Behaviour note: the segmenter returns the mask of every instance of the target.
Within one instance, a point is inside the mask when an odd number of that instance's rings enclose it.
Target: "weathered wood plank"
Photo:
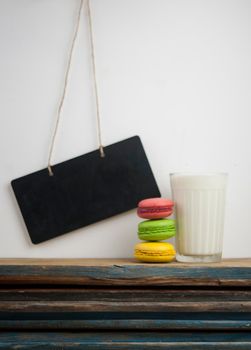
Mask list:
[[[251,342],[251,336],[249,332],[241,333],[186,333],[148,332],[116,333],[112,332],[80,333],[59,333],[51,332],[46,334],[40,333],[5,332],[0,334],[0,349],[51,349],[49,350],[60,349],[100,349],[104,350],[113,349],[162,349],[189,350],[193,349],[200,350],[210,350],[214,349],[221,350],[234,350],[232,349],[250,350]]]
[[[0,349],[103,349],[165,349],[188,350],[231,349],[240,350],[251,349],[251,259],[230,260],[215,264],[143,264],[127,259],[122,260],[50,259],[0,259]],[[13,328],[19,329],[19,332],[13,333]],[[68,331],[73,329],[74,333],[63,333]],[[181,334],[182,330],[192,330]],[[118,329],[121,332],[111,332]]]
[[[235,329],[250,330],[251,324],[251,313],[221,313],[197,312],[193,313],[189,312],[178,313],[152,312],[86,312],[14,312],[0,312],[0,329],[42,329],[46,330],[51,329],[115,329],[169,329],[213,329]]]
[[[0,288],[0,301],[29,301],[89,301],[110,302],[117,302],[121,301],[126,302],[178,302],[207,302],[214,301],[212,302],[251,301],[251,290],[221,289],[215,289],[210,290],[200,289],[184,289],[180,288],[172,289],[164,287],[150,288],[152,287],[137,288],[133,287],[115,288],[90,288],[86,287],[78,288],[73,288],[69,286],[66,288],[28,288]]]
[[[215,320],[167,319],[91,319],[81,320],[77,319],[67,320],[68,319],[46,320],[43,319],[39,320],[0,320],[0,330],[33,330],[31,331],[40,330],[46,331],[51,330],[109,330],[113,331],[116,330],[144,330],[148,331],[155,330],[184,330],[182,331],[192,330],[196,331],[200,330],[247,331],[251,332],[251,316],[249,320]]]
[[[95,312],[138,312],[142,311],[147,312],[238,312],[251,312],[251,290],[203,290],[199,289],[195,290],[187,289],[189,290],[177,289],[173,290],[164,288],[152,289],[154,288],[136,289],[113,289],[74,288],[64,289],[22,289],[15,288],[11,289],[0,289],[0,310],[8,312]]]
[[[168,264],[142,264],[134,262],[130,260],[109,260],[104,263],[98,259],[93,260],[74,260],[70,259],[66,264],[66,260],[38,260],[32,261],[23,259],[19,260],[3,259],[0,265],[0,284],[16,284],[20,283],[41,284],[64,284],[87,285],[133,285],[171,286],[173,285],[182,286],[186,285],[231,286],[251,286],[251,267],[250,260],[241,260],[212,264],[208,265],[204,264],[199,265],[174,263]]]
[[[111,266],[115,265],[120,266],[128,265],[137,266],[156,266],[157,263],[142,263],[134,259],[126,258],[122,259],[118,259],[114,258],[110,259],[94,258],[90,259],[82,258],[66,258],[62,259],[56,258],[0,258],[0,265],[24,265],[53,266],[51,265],[60,266],[90,266],[94,267],[95,266],[99,267],[104,266]],[[214,267],[251,267],[251,258],[234,258],[232,259],[224,259],[220,262],[216,263],[192,263],[194,264],[176,262],[168,263],[158,263],[157,265],[167,267],[173,266],[184,267],[189,267],[189,268],[201,266]]]
[[[14,301],[16,302],[8,301],[1,301],[0,306],[0,310],[3,312],[43,312],[107,312],[105,311],[114,312],[138,312],[142,311],[147,312],[251,312],[251,301],[246,301],[236,302],[238,301],[219,303],[218,301],[214,302],[210,301],[210,302],[160,302],[157,301],[153,302],[125,302],[121,301],[117,302],[85,301]]]

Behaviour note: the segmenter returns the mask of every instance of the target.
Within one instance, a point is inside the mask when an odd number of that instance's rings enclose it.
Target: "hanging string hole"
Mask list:
[[[102,144],[99,148],[100,152],[100,157],[102,158],[106,157],[105,156],[104,150]]]
[[[51,166],[49,164],[48,168],[49,176],[54,176]]]

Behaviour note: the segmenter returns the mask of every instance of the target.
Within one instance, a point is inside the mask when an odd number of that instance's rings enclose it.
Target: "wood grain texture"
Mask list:
[[[79,288],[56,288],[0,289],[0,329],[23,329],[27,328],[34,329],[70,329],[78,328],[83,329],[149,329],[189,329],[238,329],[249,330],[251,323],[251,290],[222,290],[188,289],[148,288],[139,289],[131,288],[89,288],[85,287]]]
[[[198,350],[251,349],[251,259],[229,260],[214,264],[142,264],[129,259],[97,259],[93,260],[79,259],[0,259],[0,349],[116,349],[159,349]]]
[[[71,313],[53,312],[48,313],[42,312],[15,312],[0,312],[0,330],[7,330],[16,329],[21,330],[41,330],[45,331],[52,330],[95,330],[95,331],[104,329],[107,330],[144,330],[148,331],[155,330],[164,330],[168,331],[173,330],[234,330],[251,331],[251,313],[210,313],[206,312],[202,313],[180,313],[148,312],[134,312],[128,313],[118,312],[114,313],[110,312],[95,312],[87,313],[75,312]]]
[[[111,349],[126,349],[128,350],[147,349],[196,350],[210,350],[214,349],[219,350],[250,350],[251,344],[251,334],[238,332],[236,333],[188,333],[146,332],[125,332],[121,333],[111,332],[103,332],[87,333],[89,332],[59,333],[51,332],[46,334],[42,333],[30,333],[8,332],[0,334],[0,349],[8,350],[9,349],[48,349],[52,350],[57,349],[83,349],[87,350],[92,349],[106,350]]]
[[[194,289],[188,288],[178,288],[158,287],[154,288],[150,286],[146,288],[134,287],[105,287],[107,288],[101,287],[92,288],[85,286],[80,287],[64,286],[60,288],[51,287],[43,288],[39,287],[33,288],[29,286],[23,287],[14,286],[13,288],[6,288],[2,286],[0,289],[0,301],[51,301],[82,301],[117,302],[147,302],[151,303],[160,302],[216,302],[230,302],[234,301],[241,302],[241,301],[246,302],[251,301],[251,289],[246,289],[221,288],[204,289],[198,288]]]
[[[200,266],[215,267],[251,267],[251,258],[233,259],[224,259],[220,262],[216,263],[192,263],[194,264],[176,262],[168,263],[141,263],[134,259],[127,258],[121,259],[111,258],[113,259],[102,259],[70,258],[59,259],[59,258],[0,258],[0,265],[31,265],[52,266],[50,265],[59,266],[94,266],[98,267],[105,266],[121,265],[122,266],[126,265],[149,266],[162,266],[166,267],[170,266],[175,267],[175,266],[182,267],[189,267],[191,268]]]
[[[73,330],[108,330],[113,331],[118,330],[122,331],[129,330],[143,330],[149,332],[151,331],[162,330],[170,331],[175,330],[181,330],[185,331],[188,330],[199,331],[203,330],[226,331],[247,331],[251,332],[251,316],[249,320],[202,320],[180,319],[181,320],[173,319],[118,319],[114,320],[112,319],[82,320],[77,320],[73,317],[69,320],[65,320],[61,318],[54,320],[46,319],[48,320],[24,320],[21,318],[18,320],[0,320],[0,330],[23,330],[28,331],[41,330],[45,332],[53,330],[62,330],[66,331]]]
[[[70,312],[138,312],[142,311],[147,312],[220,312],[251,312],[251,301],[247,302],[227,302],[221,303],[217,302],[192,302],[188,303],[179,301],[175,302],[156,302],[152,303],[146,302],[112,302],[90,301],[84,302],[76,301],[72,302],[68,301],[54,301],[50,302],[38,301],[22,301],[14,302],[3,301],[0,305],[2,312]]]
[[[117,285],[130,286],[144,285],[159,286],[183,285],[231,286],[251,286],[251,259],[226,260],[221,263],[211,264],[182,264],[178,263],[162,264],[143,264],[127,259],[118,260],[112,259],[107,260],[99,259],[90,260],[82,259],[40,259],[36,260],[24,259],[1,259],[0,264],[0,284],[16,284],[20,283],[33,284],[64,284],[87,285]]]

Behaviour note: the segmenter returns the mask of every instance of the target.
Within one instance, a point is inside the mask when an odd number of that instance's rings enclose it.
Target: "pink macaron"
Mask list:
[[[172,200],[161,198],[151,198],[140,201],[138,205],[137,213],[139,217],[147,219],[158,219],[167,217],[171,215],[173,211],[174,203]]]

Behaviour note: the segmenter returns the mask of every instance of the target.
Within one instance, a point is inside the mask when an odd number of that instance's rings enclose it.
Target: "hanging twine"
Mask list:
[[[93,73],[94,88],[96,105],[96,112],[97,124],[98,138],[100,154],[101,157],[105,157],[104,149],[103,148],[102,143],[101,126],[100,113],[99,102],[98,91],[97,82],[95,53],[94,47],[93,30],[92,19],[90,6],[90,2],[91,1],[87,0],[87,10],[89,29],[90,38],[91,50],[91,57]]]
[[[84,0],[80,0],[80,2],[75,29],[70,49],[65,75],[63,89],[61,97],[59,103],[58,107],[57,112],[56,122],[49,151],[48,164],[47,168],[50,176],[53,176],[53,174],[51,162],[53,153],[60,120],[61,118],[61,114],[65,99],[68,84],[69,74],[72,63],[73,52],[74,52],[76,42],[79,31],[81,16],[83,5]],[[89,28],[90,39],[91,53],[91,57],[93,74],[94,86],[95,97],[96,107],[97,129],[97,133],[99,146],[100,156],[103,158],[105,155],[102,143],[100,112],[98,95],[97,80],[96,72],[95,55],[94,48],[93,31],[91,13],[90,5],[89,0],[86,0],[87,6],[87,13]]]

